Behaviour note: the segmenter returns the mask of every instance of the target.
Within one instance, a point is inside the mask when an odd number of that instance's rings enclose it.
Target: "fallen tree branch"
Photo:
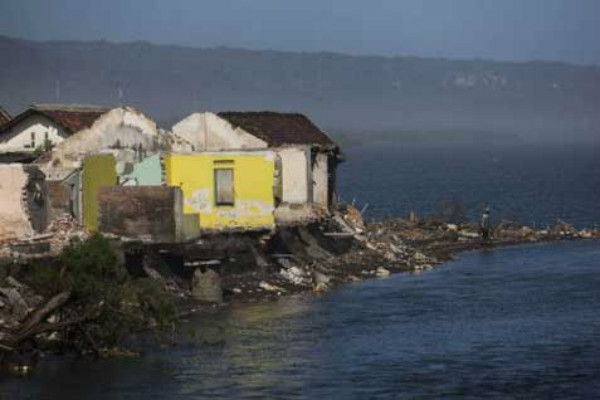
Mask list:
[[[0,344],[3,347],[16,348],[24,340],[39,333],[39,328],[43,323],[55,310],[59,308],[67,302],[71,296],[71,292],[67,291],[58,294],[53,297],[45,304],[34,311],[28,319],[24,322],[22,326],[11,335],[4,339]]]

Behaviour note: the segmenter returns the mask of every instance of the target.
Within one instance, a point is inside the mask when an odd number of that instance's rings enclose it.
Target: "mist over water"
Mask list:
[[[360,209],[368,202],[365,218],[378,219],[392,217],[406,217],[412,209],[420,215],[432,215],[440,212],[442,201],[464,201],[471,218],[478,218],[484,204],[490,204],[494,221],[506,220],[541,226],[554,223],[558,218],[582,228],[600,224],[600,145],[596,143],[523,143],[517,142],[495,143],[393,143],[374,143],[346,148],[345,153],[348,161],[340,166],[339,190],[343,201],[354,201]]]

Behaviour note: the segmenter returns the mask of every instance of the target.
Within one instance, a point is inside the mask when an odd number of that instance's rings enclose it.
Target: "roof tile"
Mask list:
[[[295,113],[282,113],[266,111],[260,112],[224,112],[218,113],[219,117],[223,118],[233,125],[241,128],[247,132],[265,141],[272,146],[277,146],[289,144],[308,144],[319,145],[325,147],[338,147],[335,143],[307,117],[301,114]]]

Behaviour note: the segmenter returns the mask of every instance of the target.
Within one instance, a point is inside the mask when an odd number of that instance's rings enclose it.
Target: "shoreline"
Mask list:
[[[282,228],[267,237],[245,233],[215,236],[196,246],[176,262],[168,263],[164,259],[173,259],[173,249],[128,243],[118,240],[124,255],[129,251],[137,255],[135,265],[128,265],[127,269],[134,280],[135,270],[142,276],[159,284],[174,304],[176,315],[172,329],[190,316],[216,312],[225,308],[271,301],[287,296],[329,291],[347,283],[387,277],[397,273],[414,273],[435,268],[465,252],[537,243],[600,238],[599,231],[579,231],[560,220],[550,229],[538,230],[520,225],[504,223],[498,224],[493,231],[491,242],[485,245],[481,241],[477,223],[450,224],[436,219],[409,221],[400,219],[364,223],[359,211],[351,206],[345,206],[329,219],[306,225]],[[45,300],[20,281],[27,269],[17,265],[14,269],[0,270],[0,327],[9,332],[33,313]],[[105,348],[100,346],[95,350],[102,357],[130,357],[133,353],[125,347]],[[26,352],[16,358],[25,372],[18,370],[12,374],[28,374],[31,369],[30,354]],[[5,297],[7,292],[15,295],[14,299]],[[14,312],[20,308],[20,318]],[[146,329],[153,330],[154,326],[148,325]],[[31,306],[33,300],[38,306]],[[42,345],[46,339],[40,338]]]
[[[448,224],[430,219],[417,222],[402,220],[390,220],[364,223],[355,209],[335,218],[342,231],[334,240],[350,242],[350,247],[338,254],[331,254],[331,239],[314,229],[298,235],[309,241],[300,250],[312,249],[308,262],[302,262],[303,256],[292,253],[288,259],[296,262],[279,263],[277,259],[273,260],[275,265],[260,273],[240,274],[228,274],[225,269],[222,278],[224,293],[224,301],[219,307],[273,300],[283,296],[300,293],[328,291],[348,282],[358,282],[374,278],[383,278],[395,273],[420,271],[434,268],[454,259],[464,252],[537,243],[550,243],[558,241],[600,238],[599,232],[579,231],[560,220],[552,229],[534,229],[526,226],[507,224],[497,226],[491,241],[485,245],[481,242],[476,223]],[[191,301],[199,309],[207,308],[206,303]],[[295,268],[296,276],[286,276],[286,271]],[[290,283],[290,278],[297,281]]]

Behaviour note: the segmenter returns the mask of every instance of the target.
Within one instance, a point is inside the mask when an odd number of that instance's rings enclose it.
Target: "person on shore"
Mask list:
[[[481,232],[482,242],[483,245],[487,245],[489,243],[490,237],[490,209],[487,205],[483,212],[480,223],[480,228]]]

